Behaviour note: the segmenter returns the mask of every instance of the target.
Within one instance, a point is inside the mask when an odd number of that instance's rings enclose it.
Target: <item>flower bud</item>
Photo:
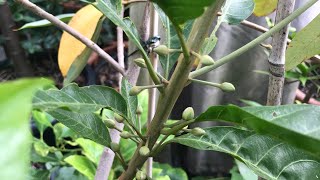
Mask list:
[[[206,66],[213,65],[215,63],[213,59],[213,58],[208,55],[203,55],[202,57],[201,55],[200,61],[202,65]]]
[[[130,96],[134,96],[139,94],[139,93],[144,89],[138,86],[134,86],[130,89],[129,94]]]
[[[141,115],[143,113],[143,109],[141,105],[138,105],[137,110],[136,108],[136,113],[137,115]]]
[[[142,146],[139,150],[139,154],[142,156],[148,156],[150,152],[149,148],[146,146]]]
[[[145,180],[147,178],[146,174],[142,171],[138,170],[136,174],[136,179],[139,180]]]
[[[226,92],[231,92],[235,91],[235,88],[233,84],[226,82],[225,82],[220,85],[220,89]]]
[[[182,114],[182,119],[188,121],[193,119],[194,117],[194,111],[192,107],[189,107],[185,109]]]
[[[190,133],[196,136],[201,136],[207,133],[201,128],[199,127],[195,127],[197,128],[193,128]]]
[[[124,120],[124,118],[118,114],[116,113],[114,113],[114,117],[115,119],[118,123],[122,123]]]
[[[103,121],[106,126],[111,129],[113,129],[115,126],[115,121],[111,119],[104,119]]]
[[[152,50],[159,55],[163,55],[164,56],[169,54],[170,53],[170,49],[166,46],[164,45],[160,45],[156,47]]]
[[[113,152],[119,152],[120,148],[119,144],[117,143],[111,142],[110,147]]]
[[[131,135],[128,131],[122,131],[120,134],[121,137],[125,139],[127,139],[131,137],[132,137],[132,133]]]
[[[134,60],[135,64],[140,67],[142,68],[146,68],[145,60],[142,58],[138,58]]]

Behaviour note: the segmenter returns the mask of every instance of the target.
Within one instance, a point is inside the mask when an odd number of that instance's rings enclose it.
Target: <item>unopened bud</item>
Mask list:
[[[138,58],[134,60],[135,64],[140,67],[142,68],[146,68],[145,60],[142,58]]]
[[[117,152],[120,150],[120,147],[118,143],[111,142],[110,147],[112,151]]]
[[[131,138],[132,137],[132,133],[131,135],[128,131],[122,131],[120,134],[121,137],[125,139]]]
[[[138,86],[134,86],[130,89],[129,94],[130,96],[134,96],[139,94],[139,93],[144,89]]]
[[[145,180],[147,178],[146,174],[142,171],[138,170],[136,174],[136,179],[139,180]]]
[[[233,84],[226,82],[225,82],[220,85],[220,89],[226,92],[231,92],[235,91],[235,88]]]
[[[104,119],[103,121],[106,126],[111,129],[113,129],[115,126],[115,121],[111,119]]]
[[[182,119],[186,120],[187,121],[192,120],[194,117],[194,111],[192,107],[189,107],[185,109],[182,114]]]
[[[150,149],[146,146],[142,146],[139,150],[139,154],[142,156],[148,156],[150,152]]]
[[[166,46],[164,45],[160,45],[156,47],[152,50],[159,55],[163,55],[164,56],[169,54],[170,53],[170,49]]]
[[[124,120],[124,118],[118,114],[116,113],[114,113],[114,117],[115,119],[118,123],[122,123]]]
[[[137,110],[136,108],[136,113],[137,115],[141,115],[143,113],[143,109],[141,105],[138,105]]]
[[[201,55],[200,61],[202,65],[206,66],[213,65],[215,63],[213,59],[213,58],[208,55],[203,55],[202,57]]]
[[[201,128],[199,127],[195,127],[197,128],[193,128],[190,133],[196,136],[201,136],[207,133]]]

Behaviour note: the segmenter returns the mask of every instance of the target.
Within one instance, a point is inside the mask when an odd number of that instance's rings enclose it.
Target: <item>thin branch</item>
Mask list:
[[[86,37],[57,18],[51,14],[45,11],[33,3],[27,0],[15,0],[19,3],[34,13],[45,19],[46,19],[56,26],[67,32],[74,37],[90,48],[98,54],[105,60],[109,63],[119,72],[123,75],[125,74],[125,70],[108,54],[95,43]]]
[[[283,89],[284,84],[285,62],[285,54],[288,34],[289,32],[289,24],[285,26],[273,35],[272,44],[272,50],[269,59],[268,58],[269,64],[269,74],[270,72],[269,81],[268,92],[267,105],[271,105],[275,106],[281,104]],[[291,14],[294,9],[295,0],[288,0],[284,1],[278,1],[277,12],[275,22],[277,24],[284,20],[289,14]]]

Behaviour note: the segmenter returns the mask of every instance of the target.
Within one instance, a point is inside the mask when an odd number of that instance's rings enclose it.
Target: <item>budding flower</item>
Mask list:
[[[170,53],[170,49],[166,46],[164,45],[160,45],[156,47],[152,50],[159,55],[163,55],[164,56],[169,54]]]
[[[130,89],[129,94],[130,96],[134,96],[139,94],[139,93],[144,89],[138,86],[134,86]]]
[[[111,129],[115,128],[115,121],[111,119],[104,119],[103,121],[106,126]]]
[[[235,88],[233,84],[226,82],[225,82],[220,85],[220,89],[226,92],[231,92],[235,91]]]
[[[146,174],[142,171],[138,170],[136,174],[136,179],[139,180],[145,180],[147,178]]]
[[[119,144],[112,142],[111,141],[110,147],[112,151],[117,152],[121,149],[120,148]]]
[[[146,68],[145,60],[142,58],[138,58],[134,60],[135,64],[140,67],[142,68]]]
[[[143,109],[141,105],[138,105],[137,110],[136,108],[136,113],[137,115],[141,115],[143,113]]]
[[[194,117],[194,111],[192,107],[189,107],[185,109],[182,114],[182,119],[188,121],[193,119]]]
[[[202,57],[201,55],[200,61],[202,65],[206,66],[213,65],[215,63],[213,59],[213,58],[208,55],[203,55]]]
[[[121,137],[125,139],[129,139],[128,138],[132,137],[132,134],[127,131],[122,131],[120,134]]]
[[[193,128],[190,133],[196,136],[201,136],[207,133],[201,128],[199,127],[195,127],[197,128]]]
[[[118,123],[122,123],[124,120],[124,118],[118,114],[116,113],[114,113],[114,117],[115,119]]]
[[[142,146],[139,150],[139,154],[142,156],[148,156],[150,152],[149,148],[146,146]]]

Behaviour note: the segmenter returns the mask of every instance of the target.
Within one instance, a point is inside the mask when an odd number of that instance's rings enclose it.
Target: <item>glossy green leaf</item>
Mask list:
[[[44,112],[37,111],[33,111],[32,114],[32,116],[37,127],[37,128],[40,132],[40,134],[43,134],[44,130],[48,127],[52,127],[51,123],[52,117]]]
[[[32,28],[36,28],[50,26],[53,24],[50,21],[46,20],[40,20],[38,21],[37,21],[25,24],[21,27],[18,29],[16,30],[28,29]],[[64,22],[68,22],[74,15],[73,13],[68,13],[70,14],[63,14],[55,16],[55,17]]]
[[[198,1],[192,0],[182,0],[184,1],[178,0],[150,0],[153,2],[157,4],[164,11],[171,21],[172,23],[177,24],[182,24],[189,20],[194,19],[202,15],[204,11],[205,7],[210,6],[213,2],[214,4],[215,0],[196,0]]]
[[[292,69],[298,65],[299,64],[315,55],[320,54],[320,16],[319,14],[316,18],[300,31],[296,34],[294,38],[288,46],[288,48],[286,52],[286,61],[285,68],[287,71]]]
[[[144,51],[144,49],[140,42],[140,38],[137,29],[133,23],[129,18],[123,18],[120,16],[119,15],[116,8],[115,7],[114,1],[108,0],[96,0],[96,3],[92,4],[95,6],[110,20],[117,26],[119,26],[125,33],[128,37],[136,46],[140,51]]]
[[[94,165],[90,160],[83,156],[77,155],[72,155],[68,157],[63,160],[73,167],[88,178],[89,180],[93,180],[94,178],[95,173],[96,169]]]
[[[100,158],[100,157],[102,153],[104,148],[103,146],[92,141],[87,139],[82,138],[78,138],[77,140],[76,138],[76,142],[81,146],[83,150],[82,149],[82,154],[83,154],[90,160],[97,165],[98,165]]]
[[[183,135],[173,139],[169,142],[175,142],[201,150],[210,150],[224,152],[242,161],[259,176],[266,179],[276,180],[285,179],[297,179],[302,180],[317,179],[320,175],[320,160],[299,149],[268,136],[256,134],[255,132],[234,127],[214,127],[205,129],[206,134],[200,137],[189,134]]]
[[[41,79],[21,79],[15,81],[0,83],[0,147],[0,167],[1,171],[0,175],[0,179],[6,179],[25,180],[28,174],[30,157],[30,138],[31,138],[29,130],[29,119],[32,108],[32,95],[40,88],[51,84],[52,81]]]
[[[253,0],[226,0],[226,2],[223,8],[222,9],[222,14],[221,19],[222,17],[222,22],[227,22],[225,23],[236,25],[234,24],[239,24],[244,20],[248,18],[252,13],[254,9],[255,4]]]
[[[259,133],[269,135],[282,140],[302,149],[310,152],[319,157],[320,153],[320,107],[311,105],[285,105],[283,106],[271,106],[249,107],[240,108],[236,106],[215,106],[211,107],[197,118],[196,119],[197,122],[201,121],[216,120],[225,121],[247,126]]]
[[[59,108],[54,110],[48,111],[48,113],[65,125],[82,136],[86,138],[90,139],[100,144],[108,147],[111,141],[108,130],[101,119],[101,117],[94,113],[81,113],[69,111],[61,108]]]
[[[61,108],[81,113],[85,113],[98,111],[102,108],[109,108],[115,111],[120,114],[126,115],[127,113],[126,102],[123,98],[118,92],[111,88],[105,86],[93,85],[94,86],[79,87],[75,84],[71,84],[59,90],[51,89],[44,91],[39,91],[34,98],[33,103],[34,109],[39,109],[44,111],[48,111],[53,110],[57,108]]]
[[[237,160],[235,160],[237,166],[239,170],[240,174],[243,178],[243,180],[258,180],[258,176],[250,169],[243,163],[241,161]]]
[[[53,128],[54,134],[57,141],[61,141],[64,139],[62,138],[67,138],[76,139],[77,135],[73,130],[67,127],[61,123],[58,123],[53,126]]]
[[[255,4],[254,13],[256,16],[266,16],[271,13],[275,11],[277,7],[278,1],[279,0],[254,0]]]
[[[126,100],[128,112],[127,117],[128,121],[132,123],[135,127],[138,127],[138,122],[136,116],[136,111],[138,104],[138,100],[137,96],[131,96],[130,97],[129,92],[132,87],[132,85],[124,78],[123,77],[121,84],[121,93],[124,99]]]
[[[47,156],[50,150],[50,148],[45,142],[38,139],[34,138],[34,140],[33,144],[35,152],[43,157]]]

